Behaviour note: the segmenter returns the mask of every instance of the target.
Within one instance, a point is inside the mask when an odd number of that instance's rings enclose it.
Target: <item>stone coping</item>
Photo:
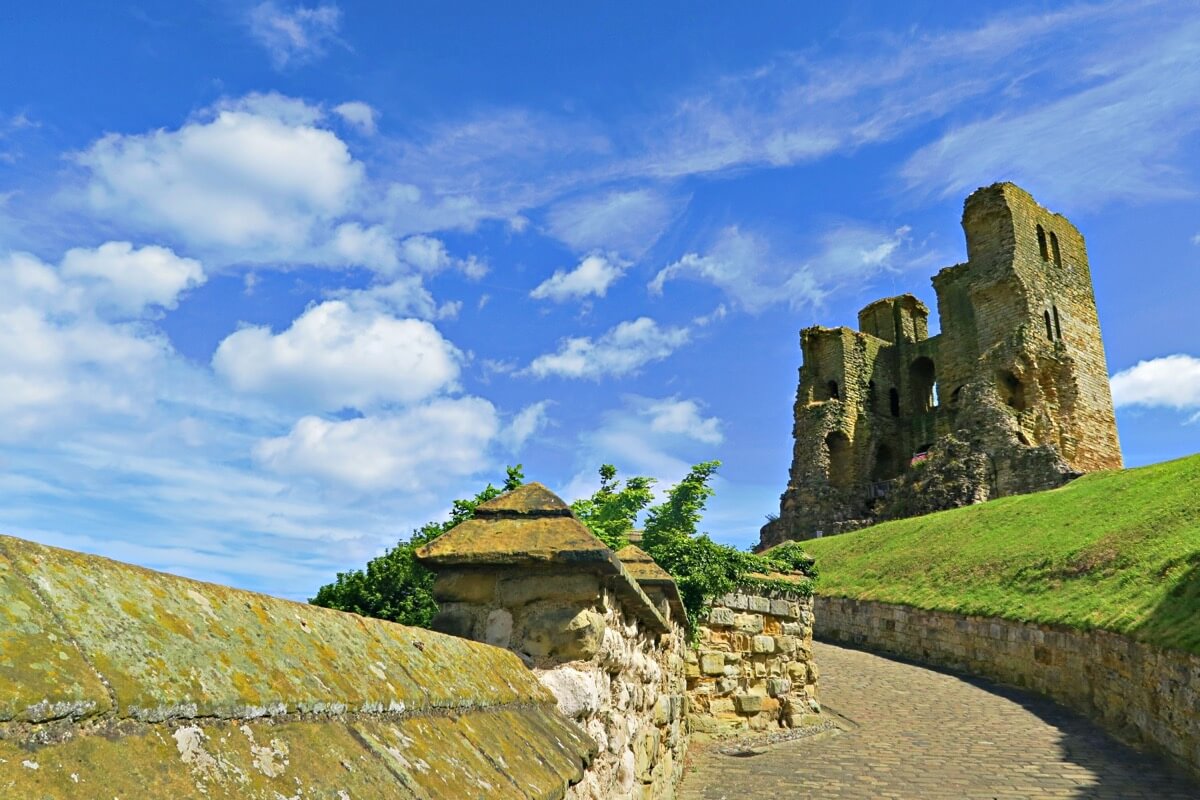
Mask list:
[[[354,796],[444,796],[421,765],[452,764],[463,787],[507,780],[486,754],[506,750],[507,731],[518,731],[546,755],[527,764],[522,780],[541,789],[528,793],[506,783],[506,796],[561,797],[567,783],[579,779],[596,746],[556,709],[554,698],[514,654],[501,649],[432,632],[197,581],[10,537],[0,537],[0,797],[199,796],[270,798],[294,794],[297,784],[322,797],[356,789]]]

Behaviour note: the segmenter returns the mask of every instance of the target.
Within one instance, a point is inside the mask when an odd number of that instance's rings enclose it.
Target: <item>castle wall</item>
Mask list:
[[[511,652],[445,635],[190,580],[12,538],[0,537],[0,797],[87,800],[121,798],[211,798],[276,800],[281,797],[510,798],[561,798],[581,777],[597,746],[557,709],[554,697]]]

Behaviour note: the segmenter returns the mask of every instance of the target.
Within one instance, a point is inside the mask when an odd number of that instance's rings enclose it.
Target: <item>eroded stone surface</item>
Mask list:
[[[935,278],[941,334],[928,337],[928,308],[911,294],[879,300],[859,312],[859,329],[811,327],[800,332],[804,356],[794,410],[794,457],[778,517],[762,528],[760,547],[854,529],[884,519],[916,515],[1002,496],[1054,487],[1083,472],[1121,467],[1121,456],[1084,239],[1066,218],[1040,207],[1028,193],[1008,182],[977,190],[965,202],[963,218],[969,261],[941,270]]]

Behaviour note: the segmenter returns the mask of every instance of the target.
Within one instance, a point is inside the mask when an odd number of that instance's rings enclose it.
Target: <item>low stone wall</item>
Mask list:
[[[710,733],[720,733],[806,725],[816,721],[820,709],[816,695],[817,670],[812,651],[813,623],[813,600],[798,593],[764,589],[747,586],[714,601],[704,620],[699,624],[698,649],[687,651],[687,672],[692,728]]]
[[[684,717],[684,628],[670,616],[671,603],[656,604],[648,597],[615,554],[570,515],[569,507],[539,484],[531,483],[478,507],[475,518],[463,523],[419,551],[417,556],[437,574],[434,591],[440,609],[433,623],[435,629],[506,648],[519,655],[557,699],[560,712],[577,722],[593,739],[599,752],[581,780],[569,790],[572,800],[611,800],[672,797],[681,774],[687,739]]]
[[[555,699],[512,652],[448,636],[190,580],[0,536],[0,797],[81,800],[123,798],[224,798],[244,800],[291,798],[560,798],[581,778],[596,749],[584,732],[557,710]]]
[[[1200,657],[1176,651],[1163,650],[1108,631],[1078,631],[1063,627],[916,609],[905,606],[835,597],[818,597],[815,605],[817,638],[857,645],[975,674],[1044,694],[1088,716],[1120,739],[1166,754],[1200,776]]]

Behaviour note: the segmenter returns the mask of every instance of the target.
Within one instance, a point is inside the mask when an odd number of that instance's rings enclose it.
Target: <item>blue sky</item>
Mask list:
[[[930,276],[965,257],[960,204],[975,187],[1013,179],[1086,234],[1127,465],[1149,463],[1200,451],[1200,355],[1194,318],[1200,302],[1200,12],[1193,2],[1021,3],[974,13],[964,3],[756,3],[749,12],[714,3],[609,4],[552,10],[535,4],[177,3],[8,5],[0,18],[0,210],[0,532],[302,600],[339,571],[361,563],[515,464],[570,499],[591,490],[601,462],[671,483],[695,460],[724,462],[705,526],[717,539],[748,547],[786,484],[800,327],[854,323],[856,310],[875,298],[910,290],[935,307]]]

